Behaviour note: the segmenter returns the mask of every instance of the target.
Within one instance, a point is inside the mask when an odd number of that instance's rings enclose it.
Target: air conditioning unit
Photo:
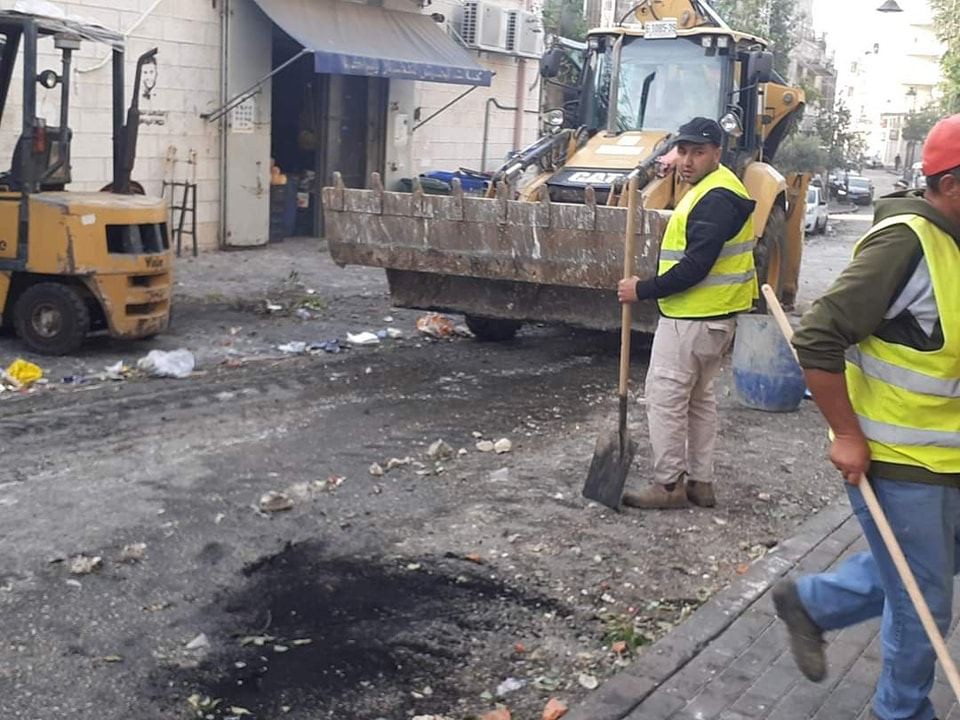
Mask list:
[[[507,52],[507,11],[495,3],[478,0],[467,0],[463,6],[460,35],[467,47],[496,52]]]
[[[520,10],[508,10],[507,15],[506,46],[508,53],[524,57],[539,58],[543,55],[543,29],[540,17],[536,14]]]

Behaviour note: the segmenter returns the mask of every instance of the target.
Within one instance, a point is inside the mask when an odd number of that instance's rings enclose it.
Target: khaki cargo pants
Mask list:
[[[717,405],[714,389],[714,382],[734,335],[735,319],[709,320],[679,320],[661,317],[655,334],[645,389],[652,454],[654,481],[661,484],[675,483],[686,472],[689,480],[708,483],[714,480],[714,453],[717,430]]]

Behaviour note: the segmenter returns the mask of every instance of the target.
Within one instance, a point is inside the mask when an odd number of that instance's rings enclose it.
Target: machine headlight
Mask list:
[[[559,109],[548,110],[544,115],[544,120],[546,124],[555,127],[559,127],[563,125],[565,119],[563,110]]]
[[[733,137],[740,137],[743,133],[742,127],[739,119],[737,115],[731,112],[727,112],[720,120],[719,123],[724,132]]]

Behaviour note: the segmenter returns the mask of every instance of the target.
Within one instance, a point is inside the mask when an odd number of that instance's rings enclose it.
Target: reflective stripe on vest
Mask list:
[[[685,318],[709,317],[730,314],[750,309],[758,295],[753,255],[755,239],[752,213],[739,232],[725,243],[707,277],[695,286],[677,294],[660,299],[658,303],[663,314],[670,317]],[[738,177],[721,164],[718,169],[705,177],[690,189],[678,204],[667,225],[659,256],[658,275],[662,275],[679,262],[685,255],[687,219],[699,201],[711,190],[722,188],[730,190],[742,198],[749,199],[749,195]]]
[[[944,337],[943,347],[934,351],[921,351],[871,336],[848,351],[845,375],[851,403],[869,443],[872,458],[877,461],[922,467],[934,473],[960,473],[960,284],[955,279],[960,267],[960,249],[953,238],[930,221],[918,215],[898,215],[879,223],[854,247],[855,256],[866,240],[883,230],[898,225],[905,225],[919,238],[931,279],[931,284]]]

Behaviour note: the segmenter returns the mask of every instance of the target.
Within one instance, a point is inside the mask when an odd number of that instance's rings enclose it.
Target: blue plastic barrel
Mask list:
[[[737,320],[737,328],[733,352],[733,374],[736,397],[741,404],[749,408],[770,412],[791,412],[796,410],[803,399],[806,387],[802,372],[772,315],[741,314]]]

